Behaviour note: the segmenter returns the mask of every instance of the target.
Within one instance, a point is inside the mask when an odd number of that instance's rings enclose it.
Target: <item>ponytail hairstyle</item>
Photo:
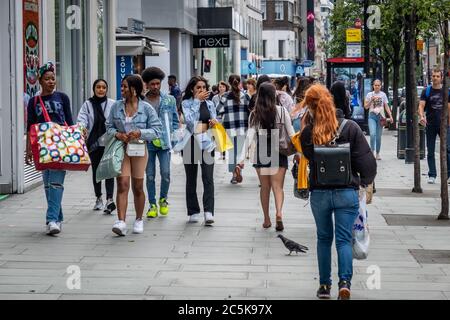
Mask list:
[[[240,104],[241,98],[241,91],[239,86],[240,86],[241,79],[239,75],[236,75],[234,74],[229,77],[229,81],[228,81],[231,87],[231,92],[232,92],[234,97],[234,101],[236,104]]]
[[[311,123],[313,128],[312,131],[312,140],[315,145],[323,145],[328,143],[334,139],[338,129],[338,121],[336,115],[336,110],[332,96],[326,87],[319,84],[312,85],[306,92],[305,97],[302,103],[303,106],[307,106],[309,109],[309,113],[307,116],[307,122]]]

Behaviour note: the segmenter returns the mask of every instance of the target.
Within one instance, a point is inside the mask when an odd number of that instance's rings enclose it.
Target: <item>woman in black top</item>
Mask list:
[[[304,102],[309,108],[305,121],[306,125],[301,134],[301,142],[303,153],[310,162],[310,176],[311,206],[317,229],[317,245],[320,280],[320,286],[316,296],[321,299],[329,299],[331,287],[331,248],[335,234],[338,259],[339,287],[339,299],[350,299],[350,290],[353,273],[352,236],[353,225],[358,214],[359,206],[359,190],[361,185],[366,186],[372,183],[375,177],[377,165],[363,132],[355,122],[349,119],[336,143],[350,143],[352,177],[349,185],[339,187],[318,185],[314,151],[314,145],[326,145],[336,137],[337,132],[343,121],[343,113],[339,111],[339,120],[336,116],[336,110],[331,95],[323,85],[313,85],[306,93]],[[335,231],[333,229],[333,214],[334,213]]]
[[[204,188],[203,202],[205,225],[210,227],[214,222],[215,210],[214,187],[214,167],[215,145],[207,132],[211,128],[215,126],[218,122],[216,118],[216,108],[212,101],[208,100],[208,85],[207,80],[202,77],[193,77],[190,81],[185,91],[184,99],[182,104],[187,130],[193,135],[183,150],[183,158],[186,174],[186,197],[189,223],[196,223],[200,221],[200,209],[197,194],[198,161],[200,163]]]
[[[27,164],[31,166],[33,158],[29,136],[31,127],[35,124],[46,123],[42,110],[45,107],[50,117],[52,122],[62,125],[66,124],[70,126],[74,124],[71,111],[70,100],[66,94],[56,91],[56,78],[54,65],[50,62],[39,69],[39,82],[41,86],[41,97],[36,97],[31,99],[28,105],[27,138]],[[63,219],[62,204],[66,171],[60,170],[45,170],[43,174],[44,185],[48,208],[46,222],[48,235],[55,235],[61,232]],[[43,107],[42,103],[46,104]]]

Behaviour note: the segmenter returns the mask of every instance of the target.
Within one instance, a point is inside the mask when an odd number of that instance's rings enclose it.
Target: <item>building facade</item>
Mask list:
[[[176,75],[181,87],[185,86],[192,75],[194,71],[193,44],[193,36],[197,34],[197,0],[168,0],[162,1],[144,0],[117,1],[117,18],[119,28],[126,29],[130,18],[140,20],[145,24],[144,29],[144,34],[149,37],[162,42],[168,50],[155,54],[146,54],[142,65],[139,69],[154,66],[160,67],[165,72],[167,76],[172,74]],[[168,86],[165,80],[162,90],[168,91]]]
[[[277,76],[281,76],[285,75],[295,77],[297,64],[300,59],[301,26],[300,19],[300,1],[295,0],[283,1],[262,0],[263,22],[263,54],[264,60],[262,73]]]
[[[221,80],[227,81],[230,74],[241,74],[243,78],[255,76],[258,72],[258,67],[260,65],[262,50],[261,42],[262,36],[262,23],[261,0],[198,0],[198,37],[201,39],[211,37],[224,37],[229,40],[228,46],[209,47],[201,46],[195,50],[195,54],[196,58],[200,65],[196,73],[204,76],[209,80],[211,84],[216,84]],[[204,68],[205,63],[209,68]]]
[[[76,117],[83,103],[92,93],[92,82],[99,77],[105,78],[110,84],[115,82],[115,0],[27,0],[17,1],[9,0],[0,2],[0,10],[2,15],[0,32],[1,42],[9,44],[8,50],[1,50],[3,61],[10,62],[2,64],[3,72],[12,76],[1,80],[0,131],[0,193],[22,193],[37,184],[41,183],[41,174],[23,162],[26,139],[25,125],[26,121],[26,101],[40,91],[35,71],[44,63],[50,60],[56,64],[57,88],[69,96],[74,117]],[[115,88],[111,88],[111,97],[115,94]]]

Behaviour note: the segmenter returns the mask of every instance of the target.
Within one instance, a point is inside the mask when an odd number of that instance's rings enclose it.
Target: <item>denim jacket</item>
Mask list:
[[[197,99],[191,99],[187,100],[184,100],[182,104],[183,111],[185,119],[186,126],[188,131],[192,134],[194,133],[196,127],[200,117],[200,113],[201,101]],[[207,134],[204,138],[206,139],[202,143],[202,150],[209,150],[214,148],[216,143],[211,139],[211,135]],[[206,103],[212,119],[217,119],[217,114],[216,109],[214,103],[211,101],[207,100]]]
[[[162,130],[162,125],[154,109],[146,102],[139,100],[138,109],[137,113],[134,115],[133,120],[136,129],[140,130],[142,139],[148,142],[161,138]],[[111,111],[106,123],[107,134],[112,137],[117,133],[126,133],[125,126],[126,117],[124,101],[118,101],[112,106]]]
[[[170,150],[173,146],[172,141],[172,134],[175,130],[179,129],[179,121],[176,103],[175,97],[162,93],[160,95],[160,105],[159,112],[158,116],[162,124],[162,134],[161,138],[162,144],[162,150]],[[155,151],[160,149],[156,147],[150,142],[148,144],[149,150],[153,150]]]

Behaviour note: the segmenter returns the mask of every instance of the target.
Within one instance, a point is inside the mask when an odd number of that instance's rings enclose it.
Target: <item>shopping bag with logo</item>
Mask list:
[[[359,212],[356,220],[353,226],[353,244],[352,248],[353,254],[353,258],[359,260],[363,260],[367,259],[369,252],[370,238],[368,226],[368,218],[366,193],[365,189],[361,189],[359,193]]]
[[[31,127],[29,134],[35,167],[37,171],[52,170],[87,171],[91,164],[85,140],[82,133],[84,128],[79,124],[73,126],[61,125],[52,122],[50,117],[40,96],[35,98],[37,105],[38,98],[41,105],[45,123],[36,124]]]
[[[97,182],[101,181],[115,178],[120,176],[122,172],[122,165],[125,154],[125,150],[123,142],[114,137],[109,140],[106,147],[104,154],[100,162],[99,166],[97,170],[96,177]]]
[[[217,149],[217,151],[221,153],[225,152],[234,148],[233,142],[231,140],[226,132],[226,131],[222,124],[218,123],[211,130],[214,137]]]

